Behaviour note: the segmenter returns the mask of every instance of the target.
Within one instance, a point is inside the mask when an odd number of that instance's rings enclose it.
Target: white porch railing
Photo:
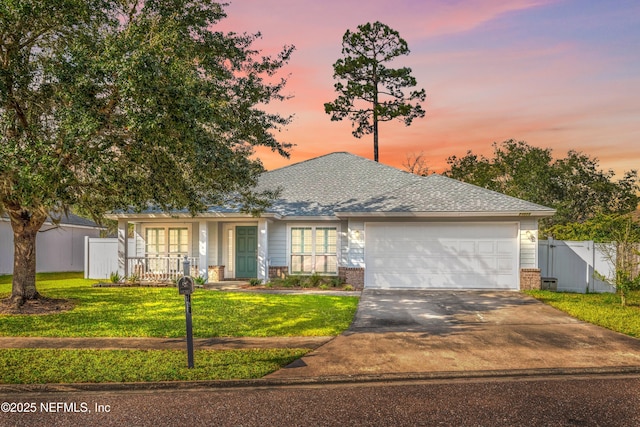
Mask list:
[[[152,256],[150,257],[131,257],[127,258],[128,272],[130,277],[135,276],[138,280],[145,281],[156,281],[160,282],[167,281],[174,281],[183,276],[183,257],[170,257]],[[198,271],[198,257],[188,257],[190,264],[190,274],[193,278],[199,276]]]

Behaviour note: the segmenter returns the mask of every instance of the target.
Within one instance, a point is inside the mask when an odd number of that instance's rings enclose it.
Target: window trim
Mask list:
[[[187,246],[186,254],[189,255],[190,251],[189,249],[190,245],[190,237],[189,228],[183,226],[177,227],[173,226],[167,228],[167,241],[166,243],[168,256],[177,255],[182,256],[186,255],[180,249],[181,246]],[[171,243],[171,230],[178,230],[178,243]],[[186,230],[186,241],[184,242],[181,241],[181,230]],[[171,249],[172,244],[178,246],[178,251],[174,253]]]
[[[341,247],[341,227],[339,223],[302,223],[298,224],[294,223],[289,223],[286,229],[287,236],[286,243],[286,254],[289,274],[296,275],[307,275],[316,273],[329,276],[338,276]],[[323,252],[320,256],[333,255],[336,257],[336,268],[335,272],[316,272],[316,234],[317,229],[334,229],[336,233],[336,244],[335,253],[329,253]],[[312,241],[311,244],[311,254],[293,252],[292,243],[292,229],[310,228]],[[306,256],[311,256],[311,272],[302,271],[298,272],[292,270],[292,260],[295,255]]]
[[[182,257],[185,255],[192,257],[193,247],[192,224],[188,223],[147,223],[142,225],[141,236],[143,244],[143,251],[144,257],[175,257],[179,256]],[[164,247],[165,249],[163,253],[152,253],[148,252],[147,234],[149,229],[157,229],[164,230],[165,238]],[[187,253],[177,252],[170,252],[170,241],[169,230],[172,229],[187,229],[187,242],[186,240]]]

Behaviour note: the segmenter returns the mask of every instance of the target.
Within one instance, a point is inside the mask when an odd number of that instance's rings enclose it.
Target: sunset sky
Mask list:
[[[254,45],[266,54],[274,54],[284,45],[294,44],[297,49],[282,75],[291,74],[284,93],[293,97],[272,107],[284,115],[295,114],[294,122],[278,137],[295,145],[288,160],[260,150],[260,156],[268,170],[335,151],[346,151],[369,158],[374,157],[371,134],[358,139],[351,136],[351,121],[331,122],[322,105],[335,99],[332,64],[341,56],[341,44],[343,33],[367,22],[381,21],[397,31],[408,43],[411,53],[394,61],[389,67],[411,66],[419,86],[427,91],[426,118],[417,120],[409,127],[393,122],[382,123],[380,131],[380,162],[401,168],[407,154],[423,152],[431,169],[440,172],[446,168],[446,158],[452,155],[463,156],[469,149],[478,154],[492,155],[492,143],[509,139],[524,140],[535,146],[552,148],[555,156],[563,157],[570,148],[598,158],[603,169],[613,169],[617,172],[640,168],[640,0],[631,0],[246,0],[232,0],[226,10],[228,17],[219,24],[220,29],[238,32],[262,32],[262,38]]]

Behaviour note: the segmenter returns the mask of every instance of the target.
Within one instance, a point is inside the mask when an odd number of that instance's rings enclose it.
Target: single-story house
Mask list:
[[[195,218],[186,212],[113,213],[110,217],[119,221],[119,273],[143,275],[153,270],[180,269],[177,258],[188,256],[192,261],[192,270],[212,281],[256,277],[264,280],[285,274],[304,274],[339,275],[356,287],[454,289],[502,289],[515,290],[539,285],[538,254],[538,218],[554,215],[555,210],[435,174],[422,177],[348,153],[337,152],[264,173],[259,180],[258,189],[281,189],[280,197],[258,218],[222,206],[213,206]],[[135,253],[129,253],[128,224],[134,224]]]
[[[36,272],[57,272],[82,271],[84,267],[84,246],[85,237],[99,237],[102,229],[94,222],[70,213],[62,217],[57,225],[49,218],[43,225],[36,236]],[[13,232],[9,218],[5,216],[0,216],[0,275],[13,274],[14,253]]]

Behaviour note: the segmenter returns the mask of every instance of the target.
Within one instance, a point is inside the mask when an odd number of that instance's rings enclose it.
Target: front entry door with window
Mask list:
[[[257,228],[256,226],[236,226],[236,278],[253,278],[257,277],[257,243],[258,239]]]

